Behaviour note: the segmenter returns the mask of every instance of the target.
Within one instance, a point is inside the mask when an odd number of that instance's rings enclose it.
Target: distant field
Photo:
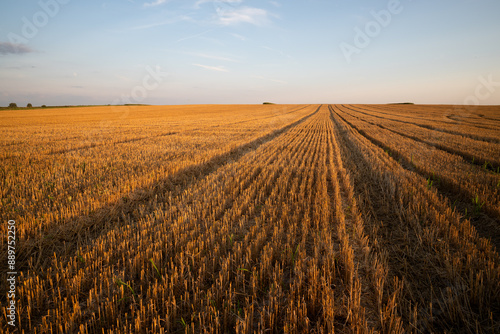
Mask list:
[[[0,111],[1,236],[0,259],[7,273],[7,220],[15,220],[17,229],[16,251],[18,327],[27,333],[334,333],[380,332],[385,333],[500,333],[500,107],[427,106],[407,104],[375,105],[267,105],[111,106]],[[0,281],[1,304],[6,305],[8,287],[5,278]],[[8,332],[6,312],[3,306],[1,331]]]

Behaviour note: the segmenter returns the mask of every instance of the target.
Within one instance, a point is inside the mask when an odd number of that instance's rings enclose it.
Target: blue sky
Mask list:
[[[110,0],[106,1],[50,0],[31,1],[1,0],[0,5],[0,107],[15,101],[18,105],[109,104],[134,103],[161,104],[237,103],[373,103],[398,102],[468,104],[500,104],[500,0],[391,0],[387,1],[317,0],[290,1],[210,0]]]

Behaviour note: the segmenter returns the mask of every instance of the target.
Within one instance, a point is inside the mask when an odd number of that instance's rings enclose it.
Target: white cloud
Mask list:
[[[238,62],[238,61],[231,58],[219,56],[207,54],[201,53],[186,53],[197,57],[199,57],[216,60],[232,62]]]
[[[148,3],[144,3],[144,7],[151,7],[160,5],[168,1],[169,0],[156,0],[156,1]]]
[[[183,21],[192,21],[194,20],[190,17],[185,15],[180,15],[176,17],[168,20],[157,22],[152,23],[144,25],[132,27],[127,30],[141,30],[153,28],[176,23]]]
[[[192,65],[200,67],[206,69],[215,71],[228,72],[228,70],[221,66],[211,66],[199,64],[192,64]]]
[[[244,1],[242,0],[199,0],[195,3],[194,7],[197,9],[201,7],[200,6],[206,3],[213,3],[214,6],[218,8],[220,8],[230,6],[234,6],[242,3]]]
[[[222,25],[235,25],[241,23],[248,23],[256,25],[263,25],[269,22],[270,13],[264,9],[246,6],[242,6],[244,0],[197,0],[193,7],[198,10],[204,4],[211,3],[216,14],[215,17],[215,22]]]
[[[218,22],[223,25],[234,25],[242,23],[247,23],[257,25],[262,25],[266,24],[269,20],[269,15],[267,11],[263,9],[250,7],[240,7],[242,8],[226,9],[217,8]]]
[[[264,80],[273,82],[283,84],[288,84],[288,82],[280,80],[268,78],[261,76],[252,76],[255,78]]]

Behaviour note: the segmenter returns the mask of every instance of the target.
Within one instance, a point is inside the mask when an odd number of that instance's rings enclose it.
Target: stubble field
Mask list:
[[[7,272],[7,220],[16,221],[17,317],[19,333],[394,333],[500,333],[500,107],[473,107],[405,105],[209,105],[205,106],[134,106],[0,111],[1,236],[0,258],[3,272]],[[2,332],[14,331],[7,323],[7,281],[0,280]]]

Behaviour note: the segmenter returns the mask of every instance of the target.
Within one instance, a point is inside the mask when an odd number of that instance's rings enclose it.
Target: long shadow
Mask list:
[[[483,114],[477,114],[478,117],[482,119],[485,119],[493,121],[500,122],[500,118],[494,118],[488,117]]]
[[[361,110],[357,110],[353,109],[347,105],[341,105],[345,108],[352,111],[367,115],[368,116],[401,123],[408,124],[426,129],[438,131],[447,133],[467,137],[476,140],[495,143],[500,143],[500,139],[489,137],[483,137],[472,134],[467,133],[463,133],[456,131],[451,130],[432,126],[428,125],[405,121],[392,118],[385,117],[379,116],[361,111],[362,110],[368,111],[366,109],[360,108]]]
[[[178,132],[166,132],[168,133],[164,133],[152,136],[146,136],[135,138],[120,140],[109,143],[95,144],[90,144],[78,147],[72,148],[55,150],[50,152],[49,155],[57,155],[81,150],[90,149],[107,145],[125,144],[128,143],[140,141],[148,139],[155,138],[164,137],[174,135],[180,133]]]
[[[163,179],[136,190],[124,196],[114,203],[95,210],[89,214],[80,216],[65,222],[58,222],[45,230],[35,237],[27,240],[21,240],[17,251],[18,267],[19,272],[28,268],[35,270],[43,267],[55,256],[60,257],[75,253],[81,243],[86,245],[112,229],[130,223],[130,216],[138,213],[140,206],[148,205],[146,211],[141,211],[140,216],[144,216],[156,209],[155,200],[156,195],[169,193],[173,196],[181,193],[192,184],[214,172],[227,164],[237,161],[245,155],[302,123],[317,113],[321,109],[320,105],[315,111],[283,127],[240,146],[236,147],[225,153],[217,155],[202,163],[186,167]],[[6,259],[6,253],[2,252]]]
[[[470,154],[466,152],[459,151],[447,146],[442,145],[438,143],[429,142],[418,137],[407,134],[387,127],[376,123],[371,122],[355,115],[349,113],[345,111],[342,111],[350,116],[358,119],[363,122],[376,126],[382,129],[396,134],[416,141],[431,146],[448,153],[462,157],[464,161],[472,165],[478,166],[490,171],[495,172],[500,168],[500,161],[494,160],[493,159],[488,161],[480,157]]]
[[[461,120],[457,120],[450,116],[459,116],[457,115],[449,115],[445,117],[447,118],[455,124],[462,124],[466,123],[467,124],[478,128],[482,128],[492,130],[497,130],[497,128],[494,129],[489,126],[495,126],[497,125],[493,125],[477,124],[469,121]],[[378,113],[390,116],[395,116],[395,114],[387,113],[382,111],[382,110],[386,111],[386,110],[377,105],[372,107],[378,112]],[[407,115],[405,115],[401,117],[403,117],[406,119],[410,119],[424,121],[428,121],[429,119],[425,117],[414,117]],[[445,125],[449,125],[450,123],[448,122],[436,119],[431,119],[437,123],[443,124]],[[372,111],[365,108],[357,107],[359,108],[369,112]]]
[[[455,115],[451,114],[453,115],[444,116],[448,119],[454,123],[452,124],[467,124],[475,127],[493,130],[497,130],[498,128],[493,129],[489,126],[497,126],[492,124],[478,124],[473,122],[468,118],[466,118],[470,120],[456,120],[453,116],[458,116],[460,115]],[[372,107],[379,113],[391,116],[395,116],[395,114],[387,113],[380,110],[386,111],[386,109],[383,109],[381,106],[377,105]],[[407,115],[403,116],[405,119],[411,119],[423,121],[428,121],[431,120],[427,117],[414,117]],[[446,125],[450,125],[449,122],[431,118],[434,122]],[[365,108],[364,108],[360,108],[366,111],[371,112]],[[480,118],[477,119],[480,120]],[[444,115],[439,115],[442,116]]]
[[[181,131],[175,131],[163,133],[151,136],[144,136],[136,138],[127,139],[115,141],[110,143],[100,143],[102,144],[93,143],[78,147],[73,148],[61,149],[55,150],[48,153],[50,155],[57,155],[72,152],[99,147],[111,144],[123,144],[145,140],[155,138],[165,137],[178,134],[184,134],[201,130],[205,130],[215,128],[231,126],[238,124],[243,123],[275,117],[278,115],[272,115],[264,117],[246,120],[232,123],[228,123],[221,125],[215,125],[202,128],[195,128],[187,130]],[[280,116],[292,113],[297,112],[308,107],[310,105],[306,105],[297,109],[293,109],[286,113],[280,114]]]
[[[241,121],[226,124],[220,125],[215,125],[210,127],[210,128],[214,128],[226,126],[230,126],[238,124],[246,123],[259,120],[258,121],[279,116],[283,116],[289,114],[297,112],[310,106],[311,105],[307,105],[300,107],[297,109],[292,109],[291,111],[284,113],[274,114],[270,116],[265,116],[265,117],[249,119]],[[198,129],[196,130],[200,130],[202,129]]]
[[[498,223],[500,219],[495,211],[487,209],[482,213],[470,216],[470,221],[474,226],[480,237],[488,239],[497,250],[500,250],[500,229]],[[453,206],[461,212],[474,212],[473,204],[464,203],[464,198],[468,199],[472,198],[474,194],[456,185],[450,180],[446,178],[441,178],[438,182],[433,185],[438,191],[441,196],[448,199],[449,203],[454,203]],[[414,164],[402,155],[396,152],[391,152],[390,158],[399,164],[404,169],[417,173],[426,179],[434,179],[434,175],[428,173]],[[384,150],[387,150],[387,145],[371,136],[348,121],[338,113],[332,109],[330,109],[331,114],[333,112],[349,126],[372,143]]]
[[[461,117],[460,115],[447,115],[445,117],[456,124],[465,124],[478,127],[493,130],[497,130],[497,132],[500,128],[500,127],[495,124],[490,124],[486,125],[483,123],[478,123],[469,119],[465,117]],[[484,121],[484,119],[480,117],[479,116],[476,120],[480,121]],[[491,123],[493,122],[488,122]]]
[[[422,247],[416,248],[412,247],[419,244],[421,231],[416,225],[423,223],[411,224],[412,218],[401,220],[393,210],[394,205],[382,197],[376,183],[383,182],[383,174],[371,176],[363,170],[371,169],[372,164],[355,143],[357,134],[361,134],[331,108],[330,116],[340,134],[339,139],[342,144],[341,148],[346,154],[350,162],[356,193],[360,193],[360,200],[371,204],[366,209],[365,215],[374,219],[367,219],[374,223],[375,229],[368,226],[366,230],[373,240],[377,240],[375,247],[380,247],[383,253],[387,254],[389,277],[394,276],[400,277],[404,283],[400,296],[399,305],[402,309],[400,314],[407,328],[412,327],[420,333],[441,332],[445,329],[454,332],[464,328],[462,323],[450,317],[446,311],[446,292],[454,285],[437,265],[428,265],[437,259],[433,248]],[[480,314],[480,306],[471,303],[466,306],[472,311],[465,314],[467,321]],[[414,320],[410,315],[408,305],[418,308],[419,319],[416,327],[412,324]],[[491,308],[493,310],[492,317],[496,316],[498,303],[492,301]],[[348,132],[347,127],[352,131],[353,137],[343,135]],[[385,288],[391,294],[394,290],[387,284]],[[484,321],[488,315],[479,320]],[[462,272],[463,278],[468,275]],[[401,224],[405,220],[409,224]],[[348,144],[353,144],[353,148]]]

